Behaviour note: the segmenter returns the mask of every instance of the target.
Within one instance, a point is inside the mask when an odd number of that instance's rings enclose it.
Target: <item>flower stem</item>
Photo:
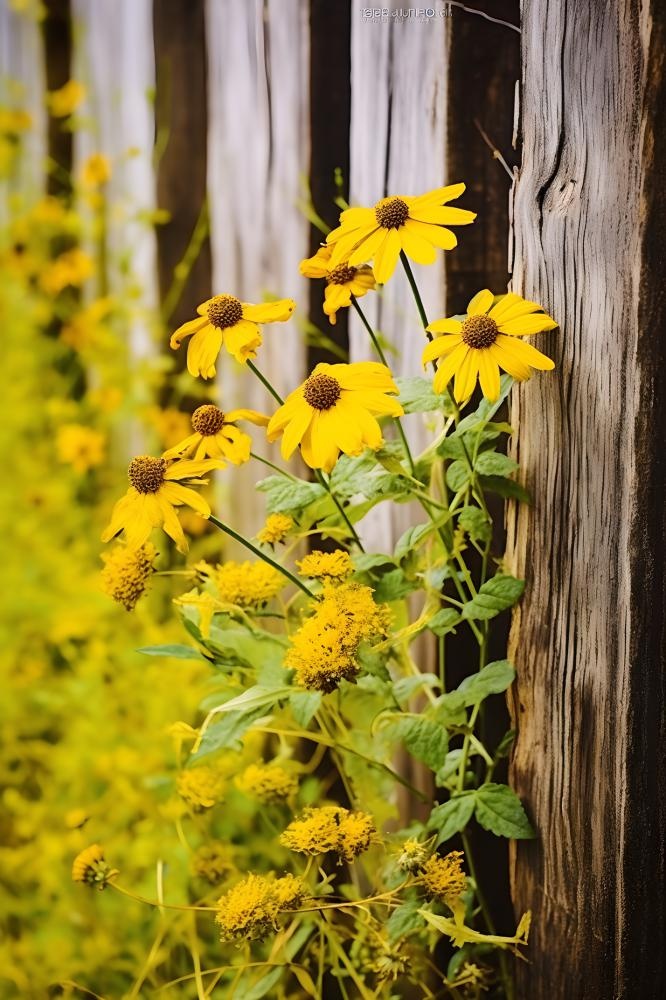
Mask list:
[[[329,494],[348,529],[354,541],[361,552],[365,551],[361,541],[356,531],[342,505],[334,493],[329,483],[319,469],[313,470],[318,481]]]
[[[410,265],[405,252],[401,250],[400,254],[400,258],[413,294],[422,324],[427,336],[428,340],[433,340],[432,334],[427,329],[428,321],[424,306]]]
[[[250,451],[250,457],[272,469],[272,470],[281,475],[294,481],[299,482],[298,478],[286,470],[279,467],[264,457]]]
[[[388,368],[391,368],[389,364],[377,337],[357,301],[355,297],[351,295],[351,302],[361,321],[364,326],[379,357],[383,364]],[[399,416],[394,418],[395,425],[402,442],[412,475],[414,474],[415,466],[412,454],[403,428]]]
[[[285,567],[273,559],[243,536],[211,514],[209,520],[224,532],[243,545],[250,551],[279,572],[311,598],[315,598],[311,590]]]
[[[277,402],[281,405],[285,402],[268,380],[250,360],[247,360],[246,363],[248,368],[251,370]]]

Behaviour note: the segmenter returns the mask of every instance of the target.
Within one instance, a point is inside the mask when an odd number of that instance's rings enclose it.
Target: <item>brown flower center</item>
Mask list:
[[[378,224],[384,228],[389,229],[396,229],[402,226],[408,218],[409,212],[409,208],[405,201],[398,197],[392,197],[378,202],[375,206],[375,214]]]
[[[480,349],[487,348],[495,342],[498,334],[498,328],[496,322],[487,315],[477,315],[468,317],[464,322],[462,326],[462,340],[468,346],[474,349]]]
[[[327,274],[327,284],[337,284],[341,285],[353,280],[357,272],[357,267],[351,267],[345,264],[341,264]]]
[[[194,412],[191,419],[193,429],[204,436],[210,436],[214,435],[220,431],[224,424],[225,417],[223,411],[213,404],[208,404],[198,407]]]
[[[131,484],[137,491],[144,494],[155,493],[159,490],[164,480],[164,475],[167,468],[167,463],[165,459],[148,456],[140,456],[133,458],[128,468],[128,477]]]
[[[211,324],[219,329],[224,329],[233,326],[242,319],[242,306],[240,301],[233,296],[225,294],[216,296],[212,299],[208,307],[208,317]]]
[[[341,386],[335,378],[325,374],[312,374],[305,383],[303,393],[306,402],[314,408],[321,411],[331,409],[341,396]]]

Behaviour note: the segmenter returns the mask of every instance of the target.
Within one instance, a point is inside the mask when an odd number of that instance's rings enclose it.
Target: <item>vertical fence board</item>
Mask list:
[[[417,194],[457,178],[446,178],[447,18],[422,21],[397,18],[363,19],[360,7],[352,7],[352,82],[350,203],[370,206],[387,194]],[[366,295],[361,304],[372,325],[386,336],[398,349],[392,365],[397,375],[422,374],[420,359],[423,341],[419,318],[407,283],[399,264],[395,275],[379,295]],[[410,522],[410,511],[405,507],[391,509],[387,503],[373,511],[363,524],[364,541],[382,552]],[[434,319],[444,315],[445,289],[443,252],[431,267],[412,265],[429,317]],[[368,337],[356,315],[350,318],[350,349],[353,360],[368,359],[374,356]],[[411,443],[417,451],[428,441],[420,416],[410,416],[404,422]]]
[[[210,113],[208,186],[211,212],[214,293],[230,292],[247,301],[261,301],[265,295],[295,298],[302,306],[307,300],[308,288],[297,267],[308,251],[308,223],[298,208],[309,147],[307,85],[309,71],[307,6],[297,0],[209,0],[207,8]],[[305,351],[295,318],[289,323],[263,327],[264,342],[256,363],[282,394],[297,385],[304,375]],[[219,366],[223,405],[226,409],[242,405],[270,412],[275,405],[255,378],[225,354]],[[234,471],[233,495],[244,498],[234,511],[234,525],[251,536],[260,528],[264,498],[256,493],[257,466],[253,463]],[[256,431],[257,451],[265,450]]]
[[[664,297],[659,268],[664,246],[664,37],[666,10],[659,2],[560,3],[524,0],[522,125],[524,154],[515,199],[515,290],[544,304],[562,325],[540,343],[558,361],[555,376],[534,379],[515,395],[511,421],[518,429],[518,455],[536,502],[522,507],[509,519],[509,548],[517,575],[527,575],[529,585],[512,633],[518,680],[513,707],[519,731],[512,778],[537,823],[540,840],[516,846],[512,880],[517,908],[535,912],[529,964],[519,963],[519,997],[582,998],[658,998],[666,992],[664,937],[665,750],[664,715],[665,607],[663,572],[665,523],[663,442],[666,431]]]

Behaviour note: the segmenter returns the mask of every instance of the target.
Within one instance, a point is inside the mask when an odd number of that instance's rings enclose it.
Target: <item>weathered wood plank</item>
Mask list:
[[[664,683],[666,601],[663,580],[665,522],[663,441],[666,432],[664,294],[661,272],[664,241],[664,137],[666,8],[660,3],[523,0],[522,164],[515,199],[515,289],[543,303],[562,325],[539,344],[558,360],[556,374],[531,381],[516,394],[511,421],[518,429],[518,457],[536,501],[509,518],[509,550],[516,573],[528,577],[527,592],[512,633],[518,680],[513,708],[519,731],[512,778],[537,823],[540,840],[518,846],[513,857],[513,887],[516,908],[534,910],[529,964],[519,963],[519,997],[554,1000],[585,998],[659,998],[666,993],[664,878],[666,819]]]
[[[307,302],[307,282],[299,275],[298,264],[307,253],[309,225],[297,204],[302,195],[302,173],[308,158],[308,8],[298,0],[208,0],[207,13],[210,105],[208,187],[210,201],[214,292],[230,292],[248,301],[261,301],[265,294],[293,298],[302,305]],[[257,365],[284,395],[304,378],[305,350],[295,317],[289,324],[266,325]],[[245,405],[270,413],[276,405],[250,372],[225,354],[218,367],[224,409]],[[233,524],[251,537],[262,525],[264,498],[254,489],[261,472],[254,462],[233,472]],[[270,449],[255,431],[256,451],[268,455]]]

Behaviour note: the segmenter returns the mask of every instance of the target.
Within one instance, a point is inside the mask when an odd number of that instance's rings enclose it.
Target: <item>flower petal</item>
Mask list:
[[[190,374],[194,377],[200,375],[205,379],[214,377],[216,372],[215,363],[221,348],[223,339],[222,332],[208,323],[193,336],[189,343],[187,358],[187,367]]]
[[[170,346],[173,350],[179,347],[183,339],[193,334],[208,324],[208,318],[205,316],[193,319],[181,325],[172,335],[170,339]]]
[[[239,363],[243,363],[249,359],[256,357],[257,349],[262,345],[262,336],[257,325],[244,319],[224,330],[224,345],[227,350]]]
[[[474,296],[470,301],[467,308],[467,312],[468,316],[485,315],[492,304],[494,296],[492,292],[488,289],[483,289]]]
[[[248,320],[254,323],[261,323],[284,322],[289,320],[295,309],[296,305],[295,301],[291,299],[284,299],[255,305],[248,303],[241,303],[243,314],[243,319]]]
[[[420,264],[427,265],[434,263],[437,257],[436,251],[433,245],[419,234],[405,226],[400,229],[400,240],[404,251],[411,259]]]
[[[544,313],[538,313],[519,317],[505,321],[500,319],[498,326],[501,333],[511,336],[524,336],[531,335],[556,328],[558,324],[550,317]]]
[[[514,318],[541,310],[541,306],[536,303],[526,300],[521,296],[514,293],[508,293],[502,296],[490,311],[489,315],[498,323],[506,319]]]
[[[464,225],[471,224],[476,218],[476,213],[455,207],[427,206],[410,210],[410,218],[421,222],[447,226],[456,225]]]
[[[410,207],[410,214],[424,206],[431,205],[442,205],[461,196],[467,187],[463,182],[434,189],[424,194],[414,198]]]
[[[285,460],[289,459],[307,431],[314,415],[314,411],[304,399],[302,404],[284,430],[281,445],[281,452],[282,456]]]
[[[401,241],[401,237],[398,230],[393,229],[388,231],[387,235],[380,247],[374,254],[373,263],[373,269],[377,283],[385,284],[393,274],[402,246]]]
[[[194,449],[201,439],[201,434],[197,433],[193,433],[193,434],[184,439],[178,444],[167,450],[163,453],[162,457],[167,459],[176,458],[184,454],[188,451]]]
[[[451,334],[459,334],[462,329],[462,322],[458,320],[450,318],[445,318],[433,322],[426,328],[429,332]]]
[[[438,368],[433,381],[433,386],[436,393],[444,393],[451,378],[462,363],[466,355],[469,350],[468,346],[462,342],[443,359]]]
[[[239,420],[244,420],[258,426],[267,426],[270,418],[266,415],[252,409],[238,408],[225,413],[225,424],[229,423],[233,423]]]
[[[460,334],[444,334],[430,342],[426,345],[422,353],[422,363],[424,367],[430,362],[447,354],[463,342]]]
[[[408,217],[403,228],[411,232],[416,233],[429,242],[434,246],[444,250],[449,250],[454,249],[457,245],[457,237],[452,231],[441,226],[421,222]]]
[[[454,386],[454,394],[457,402],[465,402],[472,394],[476,385],[478,370],[478,356],[480,352],[471,348],[467,353],[456,372]]]
[[[174,482],[164,483],[159,492],[160,497],[174,505],[187,505],[204,517],[209,517],[211,512],[209,505],[203,497],[194,490]]]
[[[503,370],[519,381],[523,381],[529,378],[531,374],[529,367],[519,360],[513,352],[508,349],[512,346],[513,342],[506,338],[500,335],[495,342],[489,349],[492,355]]]
[[[500,390],[500,381],[499,368],[497,363],[493,358],[492,354],[488,348],[478,350],[478,367],[481,386],[484,395],[489,401],[494,402],[499,398]]]
[[[554,361],[539,351],[530,344],[520,340],[512,340],[504,341],[502,345],[507,351],[521,362],[539,370],[552,370],[556,367]]]

